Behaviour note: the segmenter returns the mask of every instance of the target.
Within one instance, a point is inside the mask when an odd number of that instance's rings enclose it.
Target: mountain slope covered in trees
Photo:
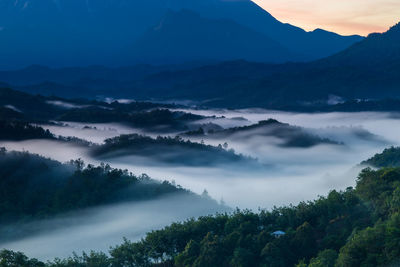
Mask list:
[[[385,167],[400,167],[400,147],[392,147],[385,149],[382,153],[378,153],[374,155],[374,156],[367,160],[362,162],[362,164],[367,165],[378,168]]]
[[[195,131],[186,132],[185,135],[200,138],[222,140],[233,140],[247,142],[252,139],[273,137],[280,140],[279,146],[284,147],[311,148],[310,147],[323,144],[332,145],[339,145],[339,143],[329,139],[320,137],[312,133],[301,127],[294,126],[286,123],[283,123],[273,119],[259,121],[258,123],[247,126],[237,127],[219,130],[212,129],[206,133],[202,127]]]
[[[127,241],[121,245],[111,249],[109,257],[102,253],[92,253],[44,264],[10,251],[3,251],[0,256],[3,262],[14,265],[17,261],[35,266],[88,266],[96,261],[97,266],[295,266],[300,267],[331,266],[388,266],[398,263],[400,256],[399,249],[400,235],[398,228],[400,221],[400,207],[399,196],[400,168],[384,168],[379,170],[365,169],[358,175],[356,188],[348,188],[344,191],[332,191],[325,197],[321,197],[315,201],[303,202],[296,206],[283,207],[257,213],[238,210],[232,214],[222,214],[192,219],[182,223],[175,223],[161,230],[151,232],[142,240],[134,243]]]
[[[228,166],[230,164],[242,164],[246,167],[246,164],[257,164],[256,160],[236,153],[232,150],[225,150],[221,145],[217,147],[200,143],[192,142],[188,140],[184,140],[177,135],[175,138],[158,136],[157,138],[153,138],[146,136],[135,134],[123,135],[105,140],[104,144],[92,147],[91,154],[95,157],[101,159],[113,159],[123,157],[135,156],[140,158],[132,159],[132,161],[137,161],[144,157],[142,161],[148,164],[153,164],[156,162],[180,166],[211,166],[224,164]]]
[[[28,218],[35,219],[46,218],[71,211],[112,203],[153,199],[167,194],[183,194],[196,196],[188,191],[174,186],[167,182],[161,182],[153,180],[146,176],[136,176],[126,170],[114,169],[104,164],[100,166],[86,165],[80,160],[74,160],[66,164],[24,152],[8,152],[4,149],[0,149],[0,182],[2,191],[0,195],[1,201],[0,224],[15,222]]]

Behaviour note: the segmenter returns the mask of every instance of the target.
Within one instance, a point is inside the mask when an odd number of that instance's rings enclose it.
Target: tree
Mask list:
[[[20,252],[15,252],[7,250],[4,250],[0,251],[0,267],[45,267],[45,264],[35,259],[28,259],[28,257],[22,253]]]
[[[186,246],[184,251],[175,258],[175,263],[176,267],[184,267],[193,265],[199,255],[200,251],[200,244],[194,240],[190,240],[188,244]]]
[[[317,257],[311,259],[309,264],[308,267],[334,267],[335,265],[336,260],[338,256],[338,254],[335,250],[329,249],[319,252]]]

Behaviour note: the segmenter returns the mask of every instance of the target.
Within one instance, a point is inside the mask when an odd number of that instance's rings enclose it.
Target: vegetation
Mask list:
[[[363,162],[361,164],[368,165],[379,168],[380,167],[400,167],[400,147],[391,147],[386,149],[381,153],[379,153],[375,155],[371,158]]]
[[[152,103],[148,102],[135,102],[124,104],[115,101],[110,103],[80,99],[64,99],[56,97],[52,97],[36,96],[10,89],[0,88],[0,120],[21,120],[31,122],[48,122],[53,120],[95,123],[99,123],[116,122],[125,123],[138,128],[145,128],[149,130],[167,130],[182,131],[187,130],[186,123],[197,121],[205,117],[188,113],[171,111],[165,108],[172,108],[177,106],[172,105]]]
[[[80,160],[75,160],[65,164],[38,156],[21,152],[8,152],[4,149],[0,149],[0,224],[13,223],[24,220],[48,218],[54,215],[99,205],[125,201],[132,201],[152,199],[164,195],[172,193],[191,194],[190,192],[174,186],[167,182],[160,182],[152,180],[147,175],[136,176],[125,170],[114,169],[107,165],[103,164],[99,166],[86,165]]]
[[[92,155],[99,158],[110,158],[124,156],[134,156],[147,157],[160,162],[174,164],[196,166],[212,165],[236,162],[250,163],[256,161],[245,156],[236,154],[233,150],[226,150],[221,146],[217,147],[200,143],[192,142],[188,140],[184,140],[178,136],[174,138],[170,137],[163,137],[159,136],[156,138],[135,134],[123,135],[105,140],[105,144],[93,147],[92,151]]]
[[[296,266],[300,267],[333,266],[386,266],[397,262],[400,258],[400,229],[400,168],[385,168],[380,170],[365,169],[359,175],[356,188],[349,188],[343,192],[331,191],[327,197],[321,197],[315,201],[301,203],[297,206],[275,208],[271,211],[261,211],[257,213],[238,210],[232,214],[223,214],[192,219],[182,223],[175,223],[162,230],[150,232],[141,242],[132,243],[126,240],[123,244],[111,249],[110,256],[100,253],[85,254],[47,264],[46,266],[174,266]],[[2,261],[18,258],[9,256],[13,252],[3,251]],[[271,234],[277,230],[285,231],[284,235],[277,237]]]
[[[337,142],[308,133],[305,129],[276,121],[278,120],[270,119],[269,120],[261,121],[254,125],[218,130],[211,130],[206,133],[203,128],[200,128],[196,131],[187,132],[186,135],[200,137],[221,139],[229,137],[246,140],[255,136],[276,137],[284,141],[280,145],[284,147],[301,147],[305,148],[314,146],[320,144],[338,144]]]
[[[159,131],[164,130],[172,130],[179,131],[187,129],[186,123],[202,119],[202,116],[181,112],[175,112],[165,109],[157,109],[149,111],[143,111],[137,112],[127,111],[125,109],[114,109],[110,110],[99,107],[90,107],[82,109],[75,109],[67,112],[59,117],[58,120],[63,121],[92,122],[91,123],[119,122],[128,124],[134,127],[143,128]]]
[[[32,139],[55,139],[55,136],[47,130],[45,130],[41,127],[30,124],[22,121],[18,121],[14,120],[12,121],[4,120],[0,120],[0,140],[12,140],[14,141]]]

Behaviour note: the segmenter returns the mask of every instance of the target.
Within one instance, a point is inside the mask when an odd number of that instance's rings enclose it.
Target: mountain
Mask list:
[[[67,97],[94,97],[100,95],[117,98],[131,98],[145,100],[159,100],[190,101],[210,106],[225,107],[262,107],[279,109],[314,110],[342,110],[346,111],[371,109],[378,110],[388,110],[388,105],[393,109],[397,104],[396,98],[400,98],[399,86],[400,82],[400,26],[396,25],[384,33],[371,35],[341,52],[326,58],[306,63],[269,64],[249,62],[244,60],[230,61],[208,65],[196,64],[182,66],[178,65],[160,66],[140,65],[131,67],[117,68],[94,67],[80,68],[62,68],[58,69],[35,66],[16,71],[0,71],[0,81],[22,91]],[[210,28],[218,26],[223,30],[228,31],[234,23],[221,20],[206,20],[199,16],[189,15],[191,11],[170,12],[168,20],[176,24],[182,21],[181,17],[188,17],[192,20],[207,21]],[[168,43],[167,34],[172,27],[163,24],[158,33],[156,28],[148,32],[148,38]],[[192,41],[180,35],[181,44],[175,48],[171,43],[166,51],[178,51]],[[157,56],[156,46],[144,47],[143,41],[141,51],[154,52]],[[242,27],[243,31],[231,31],[237,35],[251,32],[248,28]],[[218,36],[219,42],[228,42],[232,36],[228,37]],[[208,46],[198,47],[200,53],[204,53],[211,45],[209,40]],[[253,31],[250,37],[255,38],[261,37]],[[347,101],[344,105],[327,106]],[[185,27],[179,26],[183,32]],[[196,34],[202,31],[198,28]]]
[[[332,98],[341,100],[352,99],[374,99],[399,98],[400,76],[400,23],[383,34],[372,34],[362,41],[341,52],[327,58],[307,63],[292,63],[276,65],[264,64],[258,64],[247,62],[230,62],[188,70],[176,72],[165,72],[150,76],[136,83],[132,91],[136,96],[145,97],[177,99],[192,99],[211,106],[232,107],[256,107],[283,108],[296,105],[305,106],[328,104]]]
[[[375,33],[371,34],[361,42],[355,44],[335,55],[321,61],[323,64],[338,65],[344,65],[361,66],[359,65],[376,66],[390,68],[399,63],[400,57],[400,22],[384,33]]]
[[[177,12],[169,11],[158,25],[145,33],[135,44],[132,49],[133,53],[131,56],[143,62],[155,62],[163,64],[184,62],[191,61],[212,60],[217,58],[221,60],[231,60],[239,58],[245,58],[255,61],[278,62],[286,61],[295,59],[300,60],[304,58],[297,55],[291,52],[285,47],[265,35],[248,28],[229,20],[214,20],[201,18],[198,14],[188,10],[183,10]]]
[[[165,61],[166,54],[162,54],[158,57],[144,58],[149,61],[143,62],[141,57],[134,57],[139,54],[134,48],[139,45],[163,49],[162,43],[152,43],[151,40],[162,40],[162,36],[158,38],[148,37],[155,35],[154,29],[161,23],[171,19],[171,14],[175,14],[175,21],[179,20],[184,24],[169,24],[156,33],[163,35],[172,32],[174,37],[168,40],[170,45],[182,45],[182,38],[189,33],[190,45],[205,36],[200,33],[210,32],[210,25],[216,24],[212,34],[226,36],[226,32],[233,32],[237,37],[240,32],[244,37],[252,37],[246,42],[239,38],[225,38],[224,42],[231,41],[227,46],[226,54],[230,52],[229,56],[208,55],[212,60],[237,59],[253,60],[255,55],[239,54],[234,53],[243,46],[247,51],[259,51],[263,45],[267,48],[259,53],[260,60],[268,60],[272,57],[278,58],[283,48],[292,52],[289,58],[286,52],[279,62],[316,59],[335,53],[362,39],[359,35],[346,37],[321,30],[308,32],[288,24],[283,24],[250,0],[238,0],[232,1],[216,0],[58,0],[0,0],[0,68],[4,69],[17,68],[33,64],[56,66],[119,65],[123,64],[130,65],[138,63],[156,63]],[[192,61],[198,59],[197,46],[189,46],[183,51],[188,55],[180,59],[179,54],[174,54],[178,59]],[[185,31],[183,26],[198,22],[196,32]],[[186,11],[191,11],[194,17],[181,15]],[[236,43],[237,39],[243,42]]]

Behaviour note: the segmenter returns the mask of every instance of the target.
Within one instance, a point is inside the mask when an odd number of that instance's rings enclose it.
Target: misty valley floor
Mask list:
[[[217,125],[222,128],[227,128],[251,125],[270,118],[292,125],[303,127],[308,133],[337,142],[337,144],[320,144],[307,147],[295,147],[281,146],[279,138],[261,135],[257,132],[251,132],[252,136],[244,138],[239,134],[220,139],[198,136],[185,136],[184,138],[196,142],[214,145],[227,143],[228,149],[233,149],[238,153],[257,159],[260,168],[237,164],[226,164],[214,166],[178,166],[155,161],[150,157],[124,156],[100,160],[91,156],[88,147],[52,140],[2,141],[0,145],[8,150],[25,151],[39,154],[63,162],[80,158],[88,163],[97,164],[105,162],[116,168],[127,169],[136,174],[145,173],[158,180],[168,180],[201,195],[205,188],[211,197],[233,208],[256,210],[260,207],[270,209],[276,206],[293,204],[313,199],[334,189],[342,190],[354,185],[356,176],[363,167],[358,164],[389,146],[399,145],[396,133],[400,132],[399,115],[392,113],[374,113],[370,112],[348,113],[292,113],[257,109],[251,110],[192,110],[184,109],[183,111],[205,116],[201,123]],[[0,244],[1,248],[25,251],[30,256],[42,259],[70,256],[72,251],[93,250],[107,251],[109,246],[119,244],[124,236],[134,241],[142,238],[148,231],[161,228],[175,221],[180,221],[193,217],[216,213],[215,207],[185,205],[185,201],[168,198],[130,205],[129,203],[112,207],[108,206],[94,209],[87,218],[64,229],[59,229]],[[65,122],[65,125],[41,125],[56,135],[73,136],[95,143],[102,143],[105,139],[124,134],[139,133],[155,137],[159,135],[174,136],[180,132],[160,133],[131,127],[117,123],[77,123]],[[56,224],[61,222],[51,220],[40,224]],[[39,244],[46,243],[46,249],[38,249]],[[90,241],[80,242],[80,237]],[[72,214],[70,219],[77,215]]]

